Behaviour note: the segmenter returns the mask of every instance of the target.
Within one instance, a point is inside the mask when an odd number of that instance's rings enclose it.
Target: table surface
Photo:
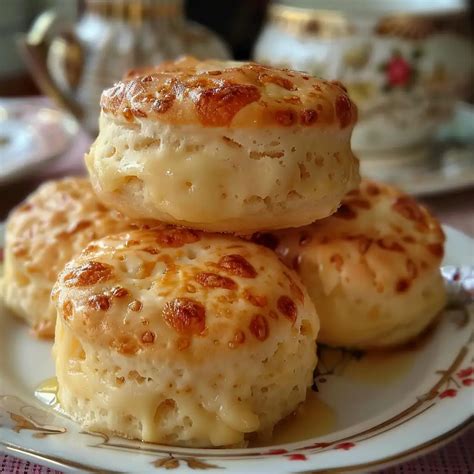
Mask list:
[[[78,136],[66,154],[42,171],[22,180],[0,187],[0,220],[4,220],[12,208],[20,202],[42,182],[48,179],[74,174],[84,173],[83,156],[90,144],[91,138],[81,131]],[[442,473],[457,474],[474,473],[474,429],[472,429],[445,447],[423,457],[380,471],[386,474]],[[439,218],[442,223],[447,224],[469,235],[474,237],[474,187],[462,191],[424,198],[420,200]],[[9,456],[0,456],[0,473],[28,474],[32,473],[39,474],[59,472]]]

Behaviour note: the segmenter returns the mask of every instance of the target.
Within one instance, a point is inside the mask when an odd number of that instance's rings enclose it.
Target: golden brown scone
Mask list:
[[[100,133],[85,160],[95,189],[103,200],[131,217],[157,219],[165,222],[203,230],[247,234],[257,230],[282,228],[304,225],[329,215],[335,211],[345,193],[359,185],[358,162],[350,148],[351,134],[358,112],[341,84],[317,79],[300,72],[265,67],[254,63],[203,61],[187,58],[180,61],[132,73],[129,78],[104,91],[101,101]]]
[[[53,293],[58,312],[54,350],[59,391],[58,397],[65,412],[88,429],[159,443],[204,447],[242,444],[247,434],[271,430],[276,422],[290,413],[305,397],[316,363],[315,342],[319,324],[314,307],[297,275],[282,264],[274,253],[263,247],[231,237],[201,233],[185,229],[159,228],[152,230],[118,234],[95,241],[67,265],[59,277]]]
[[[96,197],[87,178],[67,178],[43,184],[9,215],[6,228],[4,275],[2,283],[2,293],[5,304],[30,325],[37,336],[46,337],[53,337],[56,317],[55,307],[50,301],[50,293],[59,272],[70,258],[81,251],[90,241],[108,234],[131,228],[130,222],[119,214],[106,208]]]
[[[315,304],[322,325],[318,341],[330,345],[361,349],[382,348],[403,344],[421,333],[434,319],[446,302],[445,290],[439,268],[443,256],[444,234],[437,220],[412,198],[393,187],[379,183],[364,181],[359,190],[348,193],[337,213],[330,217],[303,228],[255,236],[256,240],[274,248],[286,263],[297,270]]]

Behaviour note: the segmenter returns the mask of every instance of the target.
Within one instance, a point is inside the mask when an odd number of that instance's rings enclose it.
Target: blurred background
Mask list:
[[[352,144],[361,161],[363,175],[395,183],[423,200],[446,221],[474,235],[474,97],[473,0],[241,0],[237,2],[204,0],[1,0],[0,17],[0,219],[44,179],[83,172],[82,157],[97,132],[100,93],[130,69],[186,54],[200,57],[253,59],[266,64],[303,70],[323,78],[342,80],[359,109],[359,122],[354,132]]]
[[[27,33],[38,15],[48,9],[54,9],[65,23],[74,23],[86,10],[86,2],[82,0],[1,0],[0,33],[0,96],[10,96],[39,94],[40,92],[35,82],[29,73],[16,45],[19,33]],[[241,0],[237,2],[225,2],[217,0],[203,0],[198,1],[189,0],[184,3],[185,13],[188,18],[208,27],[222,38],[230,48],[234,58],[243,60],[251,57],[253,47],[264,21],[269,0]],[[115,0],[116,4],[121,0]]]

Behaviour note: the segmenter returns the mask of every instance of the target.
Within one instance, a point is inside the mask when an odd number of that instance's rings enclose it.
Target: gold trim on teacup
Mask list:
[[[326,10],[314,10],[292,7],[288,7],[281,5],[270,5],[268,14],[270,23],[277,25],[291,34],[301,35],[316,36],[326,38],[331,38],[349,35],[353,32],[353,27],[345,16],[341,12]]]
[[[268,15],[269,23],[277,26],[293,35],[300,36],[311,36],[325,38],[333,38],[347,36],[357,31],[357,24],[343,11],[307,9],[282,5],[270,5]],[[453,32],[457,34],[469,34],[469,23],[466,15],[460,12],[437,14],[410,14],[401,12],[383,17],[374,20],[373,33],[380,36],[389,36],[412,40],[418,40],[426,38],[434,34]]]
[[[458,13],[453,14],[437,15],[414,15],[402,14],[394,15],[383,18],[378,21],[374,28],[374,32],[378,35],[383,36],[391,36],[411,40],[419,40],[424,39],[434,34],[453,32],[457,34],[467,34],[469,25],[466,20],[466,16]]]

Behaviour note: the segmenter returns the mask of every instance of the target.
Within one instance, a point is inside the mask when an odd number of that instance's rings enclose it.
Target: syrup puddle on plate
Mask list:
[[[384,385],[391,381],[395,381],[404,376],[413,365],[414,357],[413,351],[401,351],[399,352],[374,352],[365,354],[361,359],[352,361],[345,375],[352,380],[371,384]]]
[[[324,382],[329,376],[338,376],[348,380],[365,383],[372,385],[385,385],[390,382],[395,382],[406,374],[412,367],[416,352],[410,349],[406,350],[388,351],[377,351],[360,354],[359,353],[325,347],[319,352],[319,358],[316,381]]]
[[[416,339],[401,347],[390,349],[369,351],[365,352],[333,348],[326,346],[318,346],[318,364],[315,374],[315,380],[317,384],[326,382],[331,377],[336,376],[347,380],[370,385],[386,385],[390,383],[396,383],[410,371],[414,364],[416,356],[432,338],[436,324],[434,324]]]
[[[34,393],[35,397],[41,402],[46,405],[60,411],[60,407],[58,398],[57,394],[58,390],[57,377],[52,377],[39,384]]]
[[[329,433],[334,429],[336,421],[336,414],[334,410],[318,398],[317,394],[309,390],[305,402],[300,405],[297,410],[276,425],[270,441],[251,441],[249,447],[254,447],[274,445],[300,441]],[[52,377],[39,384],[34,393],[36,398],[42,403],[54,409],[55,411],[62,412],[57,395],[58,391],[58,386],[56,377]]]
[[[333,431],[336,426],[337,416],[335,411],[327,404],[318,398],[317,394],[311,390],[309,390],[305,401],[291,414],[277,424],[270,439],[251,441],[249,447],[251,448],[277,445],[302,441],[327,434]]]

